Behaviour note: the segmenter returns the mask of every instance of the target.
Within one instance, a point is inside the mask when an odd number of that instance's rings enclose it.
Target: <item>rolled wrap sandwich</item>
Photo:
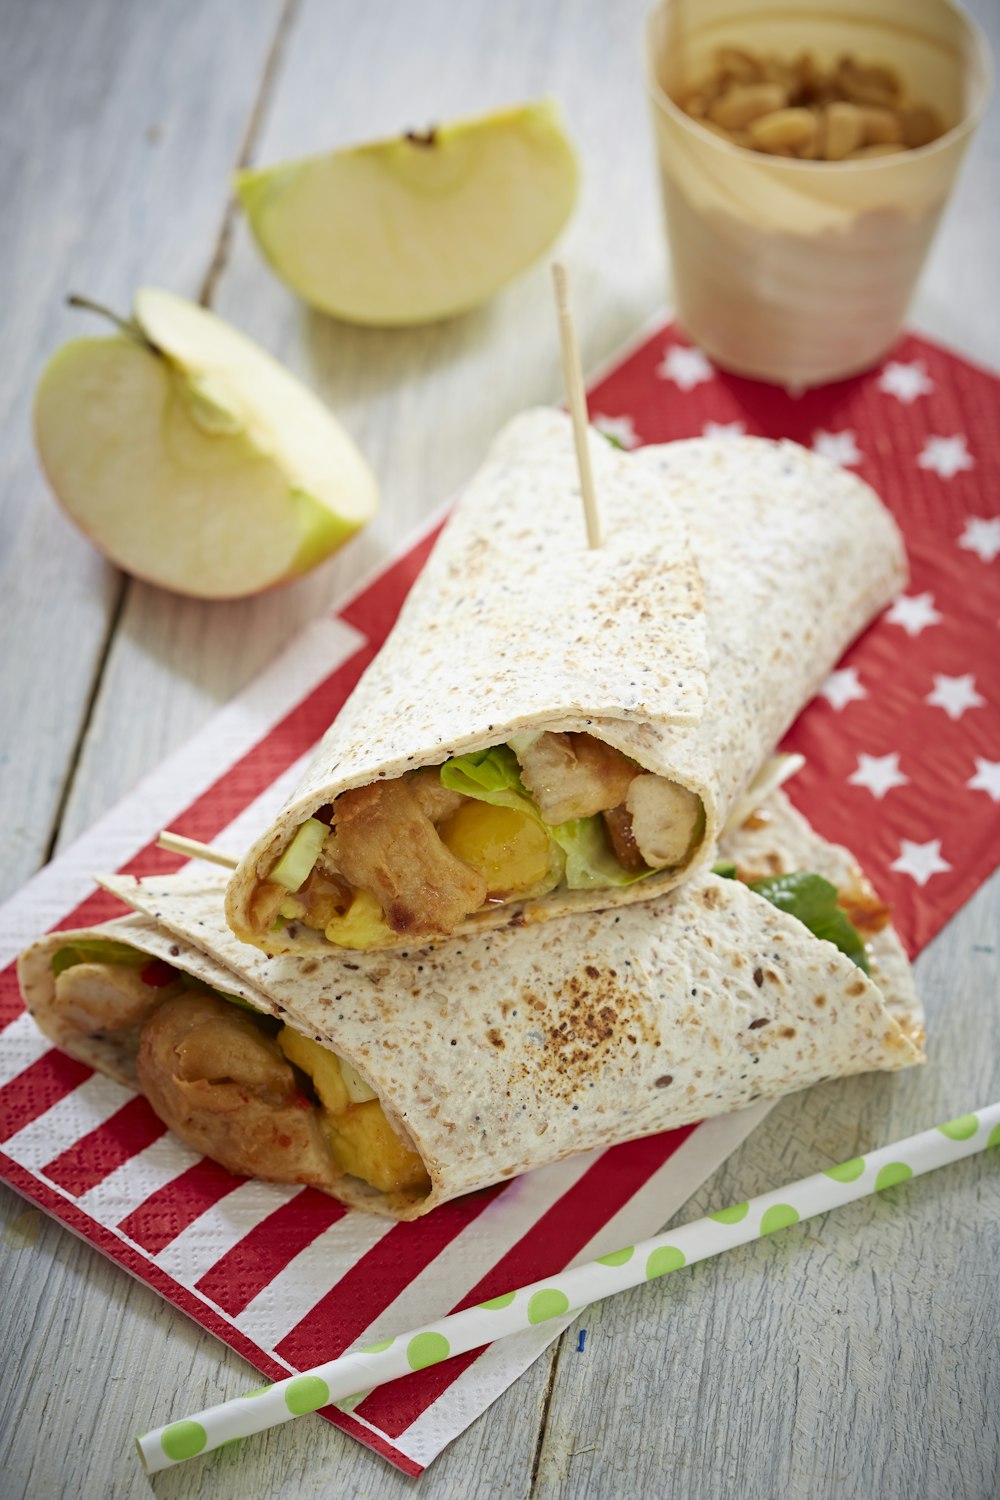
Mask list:
[[[416,1218],[443,1201],[570,1155],[720,1114],[836,1076],[922,1062],[922,1017],[904,954],[882,907],[847,852],[819,840],[778,792],[720,850],[719,873],[702,872],[668,898],[517,930],[506,929],[416,952],[268,958],[236,939],[223,922],[219,874],[188,871],[157,879],[112,878],[105,884],[144,912],[86,933],[52,933],[21,956],[23,997],[41,1027],[59,1046],[147,1094],[160,1116],[184,1141],[238,1173],[319,1186],[350,1205],[403,1219]],[[852,956],[773,902],[790,905]]]
[[[271,953],[335,948],[378,949],[652,899],[677,885],[708,859],[735,800],[848,644],[901,586],[906,568],[899,531],[874,493],[862,481],[793,444],[752,439],[683,441],[625,456],[593,435],[594,475],[608,539],[600,550],[587,549],[568,417],[536,410],[511,422],[466,490],[386,643],[325,737],[292,800],[243,858],[228,887],[225,912],[235,934]]]

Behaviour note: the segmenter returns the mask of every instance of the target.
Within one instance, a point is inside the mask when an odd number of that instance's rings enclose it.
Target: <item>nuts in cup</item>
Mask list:
[[[829,0],[792,0],[776,9],[752,0],[655,0],[646,27],[646,73],[670,256],[670,293],[681,327],[717,366],[745,376],[806,388],[848,377],[877,363],[894,344],[963,157],[990,95],[989,52],[980,31],[954,0],[865,0],[864,8],[831,5]]]
[[[944,123],[934,106],[910,100],[899,74],[891,66],[857,61],[851,54],[843,54],[830,69],[822,70],[808,51],[789,61],[771,54],[759,55],[741,47],[720,47],[712,74],[684,92],[678,101],[683,110],[702,125],[742,147],[770,155],[813,161],[844,161],[896,154],[929,144],[945,133]]]

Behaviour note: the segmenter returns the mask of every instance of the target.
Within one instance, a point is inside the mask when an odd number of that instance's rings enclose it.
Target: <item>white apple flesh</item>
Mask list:
[[[308,303],[349,322],[376,325],[417,324],[454,315],[483,302],[545,252],[572,212],[578,181],[576,159],[553,100],[544,100],[436,128],[423,135],[412,134],[237,175],[237,189],[260,249],[278,275]]]
[[[43,466],[63,510],[104,553],[127,572],[182,594],[217,600],[249,595],[299,576],[326,558],[372,516],[377,505],[377,486],[365,460],[324,405],[275,360],[217,316],[173,294],[147,289],[136,294],[134,316],[136,334],[74,340],[55,353],[43,372],[35,396],[35,437]]]

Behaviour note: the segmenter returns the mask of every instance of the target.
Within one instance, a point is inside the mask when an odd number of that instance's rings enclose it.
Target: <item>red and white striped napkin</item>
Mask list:
[[[430,532],[331,615],[314,623],[271,668],[0,911],[0,1172],[11,1184],[275,1378],[594,1256],[654,1232],[754,1127],[768,1107],[574,1159],[440,1208],[423,1220],[401,1226],[347,1211],[320,1192],[239,1180],[175,1142],[141,1099],[51,1049],[22,1010],[12,963],[17,951],[43,931],[98,922],[121,909],[92,883],[92,870],[164,873],[182,863],[153,843],[162,826],[238,851],[284,799],[307,754],[379,647],[434,539]],[[861,473],[884,496],[906,533],[914,576],[906,592],[851,651],[787,738],[809,761],[790,793],[822,832],[853,847],[896,909],[898,924],[913,953],[927,942],[1000,860],[1000,689],[997,646],[1000,621],[1000,451],[997,378],[920,339],[907,338],[879,372],[799,396],[719,373],[668,326],[650,333],[591,390],[592,418],[625,446],[711,432],[793,437]],[[532,1362],[565,1320],[445,1363],[323,1414],[405,1471],[416,1475]]]

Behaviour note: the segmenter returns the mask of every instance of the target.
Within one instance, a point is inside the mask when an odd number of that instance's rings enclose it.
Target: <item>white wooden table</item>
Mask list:
[[[551,91],[563,100],[586,172],[582,200],[566,241],[586,367],[603,362],[664,299],[664,254],[640,70],[642,0],[441,0],[361,6],[349,0],[86,0],[5,0],[0,68],[3,336],[0,364],[0,824],[4,831],[0,897],[11,892],[190,734],[338,592],[371,567],[476,467],[493,432],[520,407],[557,398],[561,380],[546,270],[537,267],[483,310],[445,325],[396,333],[353,329],[309,313],[264,269],[228,199],[227,176],[238,162],[266,162]],[[420,1481],[428,1496],[718,1497],[925,1496],[985,1500],[1000,1493],[1000,1176],[995,1159],[977,1158],[884,1200],[867,1200],[804,1233],[765,1242],[672,1280],[666,1294],[631,1293],[586,1314],[586,1353],[572,1329]],[[88,323],[62,306],[71,289],[124,308],[142,282],[202,297],[306,377],[337,411],[374,463],[385,499],[379,518],[346,553],[297,585],[253,602],[215,606],[180,600],[124,578],[95,555],[53,508],[29,436],[32,389],[47,354]],[[149,1482],[130,1453],[132,1435],[166,1416],[248,1388],[246,1364],[91,1249],[4,1189],[0,1293],[0,1489],[6,1497],[116,1496],[403,1496],[413,1484],[320,1420],[308,1419]],[[686,1207],[680,1221],[1000,1096],[997,1020],[1000,881],[993,879],[919,960],[918,973],[930,1017],[931,1061],[922,1073],[828,1084],[784,1103]],[[920,291],[917,326],[989,364],[1000,365],[995,249],[1000,242],[1000,131],[995,107],[975,143]],[[973,6],[1000,44],[996,0]]]

